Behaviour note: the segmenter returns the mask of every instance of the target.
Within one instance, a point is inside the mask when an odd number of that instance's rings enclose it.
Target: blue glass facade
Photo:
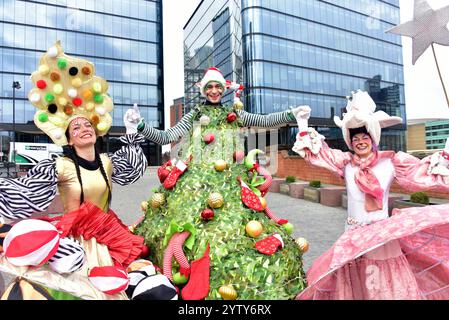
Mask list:
[[[58,40],[67,54],[84,58],[94,63],[96,67],[96,74],[106,79],[109,83],[109,93],[114,101],[113,126],[110,132],[113,135],[124,133],[123,122],[123,113],[134,103],[138,103],[143,117],[154,127],[163,127],[162,7],[162,1],[128,0],[40,0],[36,1],[2,0],[0,8],[0,121],[3,132],[9,131],[13,120],[12,81],[20,81],[22,89],[15,91],[15,120],[17,132],[17,141],[25,140],[46,141],[46,135],[30,136],[23,132],[40,132],[32,124],[35,108],[27,101],[27,95],[32,86],[29,76],[36,69],[41,55]]]
[[[339,0],[335,1],[299,0],[278,1],[242,0],[242,23],[244,62],[247,104],[251,112],[268,113],[283,110],[291,106],[306,104],[311,106],[312,112],[310,124],[318,129],[333,147],[345,148],[340,131],[336,130],[332,119],[334,115],[341,116],[346,105],[346,97],[353,90],[361,89],[369,92],[380,109],[392,115],[400,116],[405,120],[404,87],[401,38],[384,31],[399,23],[399,1],[365,0],[361,1]],[[380,148],[384,149],[405,150],[405,125],[384,130]],[[297,129],[282,130],[281,143],[292,144]]]
[[[426,132],[426,145],[427,149],[444,149],[447,139],[449,135],[449,120],[442,120],[440,121],[435,121],[427,122],[425,126]]]
[[[384,31],[399,23],[399,0],[365,0],[360,1],[348,0],[243,0],[241,1],[221,1],[241,8],[241,30],[231,28],[231,33],[242,34],[242,64],[243,82],[246,86],[245,95],[245,105],[249,112],[265,114],[284,110],[292,106],[308,104],[313,109],[310,124],[318,129],[327,139],[332,147],[346,148],[339,131],[331,119],[335,115],[341,116],[346,105],[346,97],[353,90],[361,89],[369,91],[379,108],[390,114],[403,117],[405,123],[404,85],[401,41],[400,37]],[[405,125],[384,130],[380,148],[384,149],[405,150]],[[288,128],[281,131],[281,144],[292,145],[297,128]],[[198,10],[202,8],[210,8],[219,1],[208,0],[201,3]],[[207,24],[208,17],[195,14],[190,19],[203,21],[195,24]]]

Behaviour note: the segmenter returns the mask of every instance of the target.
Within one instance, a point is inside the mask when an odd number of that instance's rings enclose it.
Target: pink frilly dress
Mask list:
[[[397,300],[424,299],[449,299],[449,205],[435,205],[402,209],[394,209],[390,218],[388,214],[388,197],[390,187],[394,179],[403,187],[410,191],[427,190],[449,191],[449,176],[432,173],[433,161],[430,156],[421,160],[402,152],[376,152],[374,164],[369,167],[370,175],[377,178],[377,186],[368,187],[370,191],[364,189],[370,185],[369,178],[365,184],[358,182],[361,178],[360,162],[354,161],[354,156],[350,153],[329,148],[316,132],[312,148],[306,148],[299,137],[293,149],[311,164],[331,170],[345,179],[348,198],[348,217],[345,227],[345,232],[328,251],[316,259],[307,273],[308,287],[297,295],[296,300],[312,299],[323,300]],[[377,208],[373,209],[373,202],[368,201],[368,193],[374,194],[379,202]]]

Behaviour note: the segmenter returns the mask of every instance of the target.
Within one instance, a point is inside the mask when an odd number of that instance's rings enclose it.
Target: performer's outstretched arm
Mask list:
[[[33,212],[41,212],[46,210],[56,195],[57,177],[56,165],[55,160],[46,159],[41,161],[31,169],[30,169],[25,177],[14,179],[0,179],[0,216],[9,219],[21,219],[30,217]]]
[[[120,185],[128,185],[133,183],[143,176],[147,167],[147,160],[140,145],[145,139],[140,133],[133,133],[120,137],[121,142],[126,144],[113,154],[109,154],[113,166],[112,181]]]
[[[400,185],[408,190],[415,191],[434,190],[448,192],[449,188],[449,138],[448,138],[445,149],[441,152],[437,152],[430,156],[420,159],[403,152],[399,152],[394,156],[393,161],[395,168],[395,176],[396,180]]]
[[[179,141],[179,140],[189,132],[192,127],[192,119],[196,111],[192,110],[187,114],[173,127],[166,130],[159,130],[154,128],[150,126],[145,122],[141,122],[137,128],[138,131],[142,134],[148,139],[160,145],[164,145]]]
[[[237,109],[236,112],[239,116],[243,122],[243,125],[249,127],[274,127],[291,122],[295,122],[295,117],[292,111],[293,110],[289,110],[281,112],[273,113],[266,115],[264,115],[249,113],[243,110]]]

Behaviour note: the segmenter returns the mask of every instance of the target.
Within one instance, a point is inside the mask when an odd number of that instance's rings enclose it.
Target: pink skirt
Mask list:
[[[307,273],[308,287],[295,298],[299,300],[308,299],[329,300],[400,300],[423,299],[449,299],[449,205],[440,205],[421,208],[408,208],[394,211],[392,217],[363,227],[346,231],[329,250],[317,259]]]

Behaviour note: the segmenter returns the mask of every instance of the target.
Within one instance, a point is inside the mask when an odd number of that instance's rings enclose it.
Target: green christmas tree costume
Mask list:
[[[234,151],[244,149],[242,140],[239,135],[241,129],[249,120],[242,121],[242,115],[252,115],[230,106],[203,105],[198,106],[190,113],[188,118],[192,123],[188,135],[183,143],[179,158],[188,164],[188,168],[179,178],[172,189],[166,189],[162,184],[156,192],[164,195],[165,201],[150,201],[143,221],[135,228],[135,233],[144,237],[150,252],[149,260],[162,268],[166,248],[171,236],[176,232],[189,231],[191,235],[184,244],[183,251],[189,262],[202,258],[208,245],[210,245],[210,288],[206,299],[223,299],[219,292],[220,286],[232,286],[237,294],[237,299],[292,299],[305,288],[305,275],[302,268],[302,251],[283,227],[268,217],[264,211],[258,212],[249,208],[242,202],[241,187],[238,177],[246,184],[255,187],[261,183],[261,178],[256,178],[244,164],[233,159]],[[283,248],[271,255],[262,254],[255,247],[256,242],[270,236],[276,233],[281,236],[284,244]],[[210,220],[202,219],[201,212],[211,206],[211,202],[209,198],[212,193],[219,193],[223,198],[223,204],[218,208],[214,208],[214,217]],[[260,221],[264,231],[256,238],[250,237],[244,229],[250,220]],[[214,165],[217,160],[225,160],[228,166],[222,171],[216,169]],[[212,133],[216,139],[207,144],[203,138]],[[179,271],[179,264],[173,259],[173,275]],[[234,122],[227,116],[233,112],[238,116]],[[212,206],[220,206],[220,200],[217,205],[212,198]]]

